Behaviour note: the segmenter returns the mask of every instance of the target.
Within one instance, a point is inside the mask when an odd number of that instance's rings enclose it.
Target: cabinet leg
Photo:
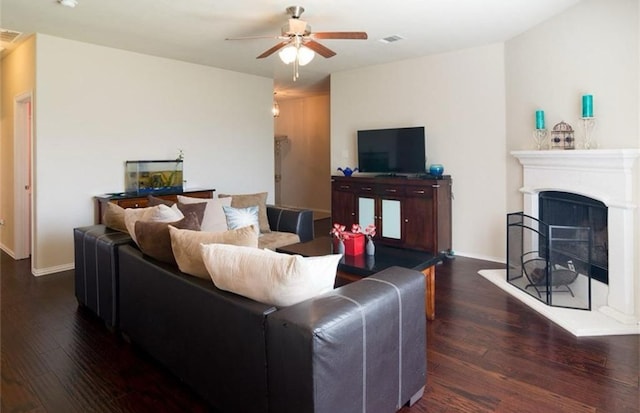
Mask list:
[[[432,266],[422,271],[425,277],[426,284],[425,295],[425,300],[426,316],[428,320],[435,320],[435,266]]]

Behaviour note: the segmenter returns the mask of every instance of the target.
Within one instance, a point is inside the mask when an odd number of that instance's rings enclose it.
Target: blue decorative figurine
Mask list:
[[[353,173],[358,171],[358,168],[353,169],[353,170],[349,167],[345,167],[344,169],[340,167],[336,169],[344,174],[344,175],[348,177],[352,175]]]

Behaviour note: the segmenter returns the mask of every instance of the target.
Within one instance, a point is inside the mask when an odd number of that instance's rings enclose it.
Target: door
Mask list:
[[[332,223],[338,223],[344,225],[349,229],[352,224],[356,223],[355,200],[355,196],[353,193],[346,190],[339,190],[335,188],[336,185],[340,186],[345,184],[336,183],[334,182],[333,184],[331,206],[331,217]],[[346,188],[349,188],[348,184]]]
[[[282,205],[281,183],[282,179],[282,165],[283,147],[288,141],[287,136],[275,136],[274,139],[274,189],[275,205]]]
[[[403,203],[404,229],[405,243],[407,247],[425,250],[434,253],[436,250],[434,220],[434,201],[433,199],[434,193],[432,186],[426,186],[422,187],[413,187],[407,191],[407,197]]]
[[[15,245],[14,249],[15,259],[22,259],[29,258],[31,254],[31,248],[32,230],[31,226],[32,204],[32,160],[32,94],[30,92],[16,96],[14,107],[14,174],[15,178],[14,195],[14,211]]]

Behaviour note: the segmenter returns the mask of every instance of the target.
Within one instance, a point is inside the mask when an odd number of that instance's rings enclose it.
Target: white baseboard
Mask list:
[[[65,271],[72,270],[75,268],[74,263],[70,263],[68,264],[64,264],[56,266],[44,268],[45,269],[37,269],[32,267],[32,274],[35,276],[41,276],[48,275]]]
[[[10,249],[5,245],[1,243],[0,244],[0,249],[10,256],[11,258],[15,260],[15,255],[14,251]]]
[[[454,256],[461,256],[469,258],[477,259],[481,260],[494,262],[503,264],[507,264],[504,258],[501,258],[488,256],[481,254],[471,253],[456,251]]]

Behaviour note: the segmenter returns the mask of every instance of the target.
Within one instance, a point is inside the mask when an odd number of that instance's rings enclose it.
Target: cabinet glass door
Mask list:
[[[401,202],[398,200],[394,200],[382,199],[382,237],[386,238],[401,239]]]
[[[358,217],[359,223],[363,229],[368,225],[373,224],[375,225],[375,200],[372,198],[358,197]],[[348,231],[351,228],[347,228]]]

